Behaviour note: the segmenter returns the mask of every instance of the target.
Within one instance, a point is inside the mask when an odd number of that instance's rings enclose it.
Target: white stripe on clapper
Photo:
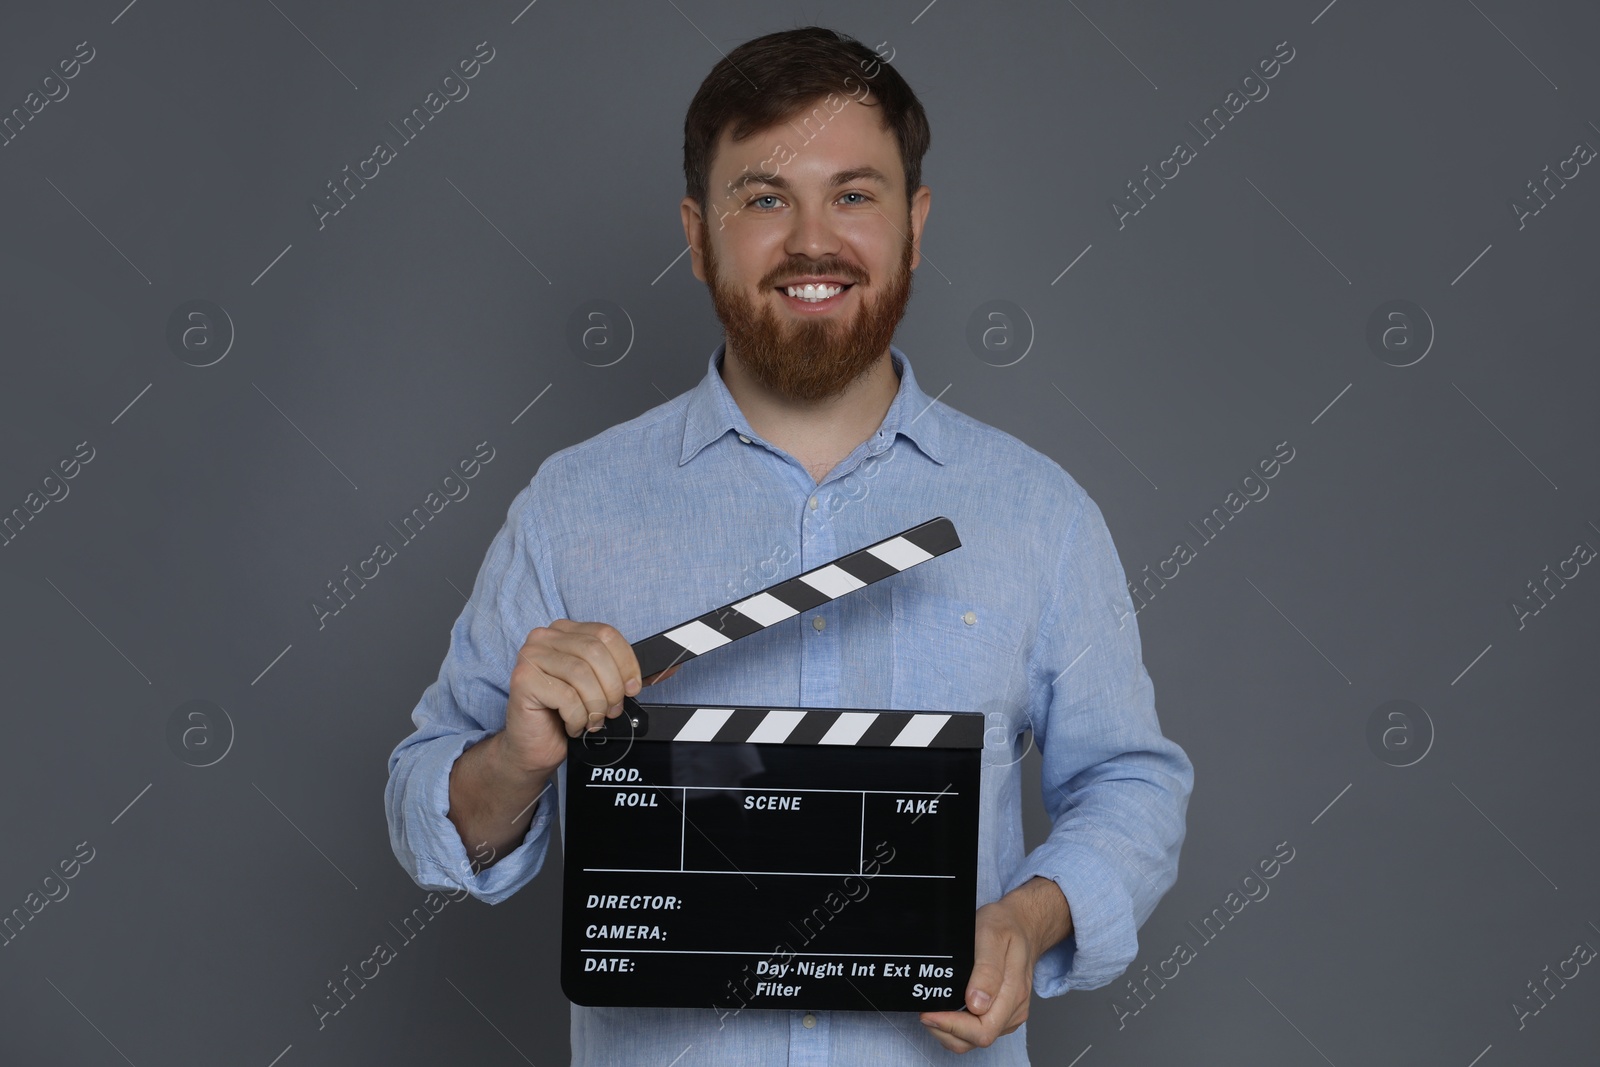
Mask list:
[[[699,621],[695,620],[667,632],[663,635],[698,655],[702,654],[730,642],[730,638]]]
[[[747,743],[782,743],[805,716],[807,712],[795,710],[770,710],[747,739]]]
[[[798,614],[796,609],[768,593],[761,593],[745,600],[734,603],[732,607],[744,615],[765,627]]]
[[[698,708],[672,740],[678,741],[710,741],[733,713],[732,708]]]
[[[866,551],[900,571],[931,558],[932,554],[914,544],[903,537],[898,536],[880,544],[869,547]]]
[[[945,724],[952,717],[947,714],[931,714],[923,713],[912,715],[910,720],[891,743],[891,747],[927,747]]]
[[[878,715],[874,712],[842,712],[819,742],[819,744],[846,745],[855,745]]]
[[[864,587],[866,583],[835,565],[830,564],[810,573],[799,576],[800,580],[831,598],[837,598],[848,592]]]

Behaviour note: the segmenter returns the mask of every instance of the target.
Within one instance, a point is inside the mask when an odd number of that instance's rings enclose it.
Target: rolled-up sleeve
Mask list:
[[[1125,574],[1098,506],[1082,491],[1076,517],[1069,522],[1054,581],[1052,605],[1046,611],[1030,665],[1030,723],[1042,756],[1043,803],[1054,824],[1046,840],[1026,856],[1003,889],[1008,892],[1038,875],[1056,882],[1072,912],[1073,933],[1042,955],[1034,971],[1034,990],[1043,997],[1106,985],[1124,972],[1138,953],[1137,931],[1176,879],[1194,768],[1182,748],[1161,733]]]
[[[559,785],[556,775],[536,804],[532,823],[518,847],[475,875],[467,851],[449,817],[449,778],[454,762],[468,748],[503,729],[513,662],[529,631],[563,616],[540,531],[537,475],[510,504],[505,522],[490,544],[468,601],[452,627],[448,649],[437,678],[423,693],[411,716],[414,729],[389,755],[385,802],[391,846],[402,866],[420,887],[439,890],[464,889],[490,904],[502,902],[536,875],[542,866],[557,816]]]

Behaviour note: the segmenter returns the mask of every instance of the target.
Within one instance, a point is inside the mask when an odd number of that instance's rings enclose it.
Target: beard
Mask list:
[[[864,300],[848,321],[837,315],[809,316],[784,322],[770,304],[750,299],[743,291],[719,278],[707,222],[702,218],[702,245],[714,309],[724,328],[727,347],[733,351],[741,365],[768,390],[790,401],[813,402],[835,396],[868,371],[886,352],[911,296],[913,243],[907,235],[896,274],[885,282],[876,300]],[[841,262],[829,260],[818,262],[793,262],[768,276],[776,280],[803,274],[833,275],[860,286],[865,280],[860,271]],[[909,212],[905,233],[910,232]]]

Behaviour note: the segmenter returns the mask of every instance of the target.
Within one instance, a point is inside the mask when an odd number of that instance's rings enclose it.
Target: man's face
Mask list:
[[[708,284],[731,351],[758,381],[780,396],[797,401],[817,401],[837,394],[885,355],[910,297],[912,270],[920,260],[919,241],[932,193],[924,185],[908,203],[897,142],[880,124],[879,109],[842,94],[833,100],[838,113],[819,100],[796,119],[734,144],[725,130],[714,156],[708,189],[709,215],[702,217],[695,200],[683,200],[684,222],[694,254],[694,274]],[[789,295],[790,284],[831,282],[823,291]],[[836,295],[815,299],[843,285]]]

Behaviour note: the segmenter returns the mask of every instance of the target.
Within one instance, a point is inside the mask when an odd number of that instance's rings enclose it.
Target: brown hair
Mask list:
[[[689,105],[685,121],[684,152],[686,195],[698,201],[703,217],[708,210],[711,158],[723,129],[732,123],[731,136],[736,142],[788,119],[830,94],[862,99],[868,90],[881,110],[880,118],[897,140],[905,174],[907,199],[921,185],[921,161],[932,140],[927,118],[920,101],[899,73],[881,56],[850,36],[824,27],[808,26],[764,35],[741,44],[711,69]]]

